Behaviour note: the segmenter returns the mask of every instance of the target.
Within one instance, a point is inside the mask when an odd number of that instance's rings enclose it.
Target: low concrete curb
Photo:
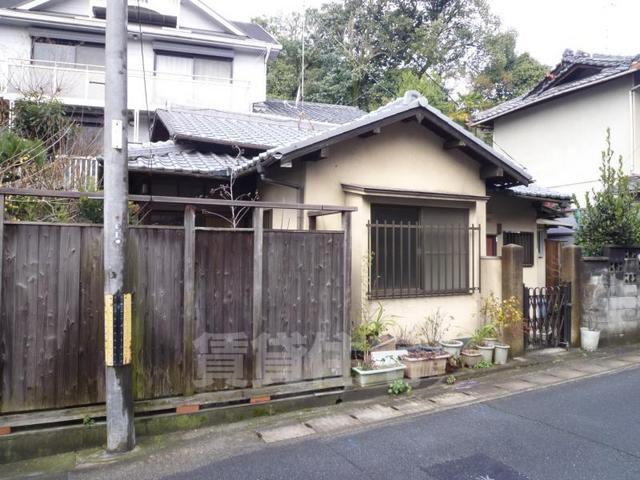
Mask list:
[[[586,355],[579,351],[563,352],[556,355],[532,354],[525,359],[513,361],[507,365],[484,370],[466,371],[456,375],[457,381],[453,386],[444,386],[443,377],[412,382],[415,391],[410,397],[392,398],[388,396],[386,386],[352,389],[306,395],[277,400],[258,405],[239,405],[204,409],[194,413],[180,415],[173,413],[136,418],[136,433],[138,437],[152,436],[274,415],[272,425],[279,422],[278,414],[339,404],[335,411],[322,417],[312,415],[304,421],[293,422],[288,425],[270,426],[268,420],[257,432],[263,440],[272,442],[299,437],[295,435],[288,437],[287,432],[312,434],[337,432],[410,415],[441,410],[553,385],[626,368],[640,364],[637,346],[607,348],[595,354]],[[91,425],[75,425],[53,428],[21,431],[0,437],[0,464],[103,446],[106,435],[104,422]],[[272,432],[267,431],[277,427],[296,427]]]

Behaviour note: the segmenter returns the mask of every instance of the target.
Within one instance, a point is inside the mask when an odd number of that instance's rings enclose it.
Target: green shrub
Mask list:
[[[600,168],[600,179],[601,185],[599,190],[593,189],[590,195],[586,193],[583,207],[574,195],[574,201],[577,206],[576,218],[578,222],[578,226],[575,237],[576,243],[582,247],[585,255],[602,255],[604,245],[640,245],[640,209],[635,199],[635,193],[631,190],[628,176],[624,174],[622,156],[618,157],[618,167],[611,166],[614,154],[611,147],[610,130],[606,131],[606,148],[602,153],[602,162]]]
[[[411,392],[412,388],[408,383],[401,379],[394,380],[389,386],[388,391],[389,395],[399,395]]]

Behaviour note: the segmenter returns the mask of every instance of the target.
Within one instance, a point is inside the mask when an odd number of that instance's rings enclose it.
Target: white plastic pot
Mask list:
[[[485,337],[484,336],[483,341],[487,346],[494,346],[498,343],[498,339],[494,337]]]
[[[453,357],[459,357],[463,346],[463,342],[456,340],[451,340],[447,341],[441,341],[440,344],[444,350],[448,353]]]
[[[600,330],[591,330],[586,327],[581,327],[581,348],[586,351],[591,352],[596,351],[598,347],[600,334]]]
[[[492,363],[493,363],[493,360],[494,346],[479,346],[475,347],[479,350],[482,355],[482,359],[487,362]]]
[[[505,344],[499,344],[499,343],[495,345],[494,356],[494,364],[498,365],[502,365],[507,363],[510,346]]]

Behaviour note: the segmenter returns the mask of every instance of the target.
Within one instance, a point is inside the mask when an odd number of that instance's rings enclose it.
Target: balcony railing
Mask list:
[[[250,111],[253,100],[250,94],[251,82],[223,78],[164,73],[152,71],[128,70],[128,107],[133,110],[151,110],[181,106],[218,109],[233,111]],[[95,65],[16,59],[1,61],[2,75],[0,82],[0,90],[3,96],[16,98],[31,92],[38,92],[58,99],[65,104],[104,107],[105,83],[104,67]]]

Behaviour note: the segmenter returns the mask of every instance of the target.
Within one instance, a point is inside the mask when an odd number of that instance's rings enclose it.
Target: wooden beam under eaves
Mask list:
[[[480,175],[481,179],[486,180],[484,179],[499,178],[504,177],[504,169],[500,167],[493,165],[486,165],[480,168]]]
[[[443,147],[444,150],[449,150],[458,148],[462,148],[466,147],[466,143],[464,141],[457,139],[452,139],[444,142]]]
[[[377,135],[381,133],[381,129],[380,127],[376,127],[371,130],[366,132],[359,135],[362,138],[366,138],[372,136]]]

